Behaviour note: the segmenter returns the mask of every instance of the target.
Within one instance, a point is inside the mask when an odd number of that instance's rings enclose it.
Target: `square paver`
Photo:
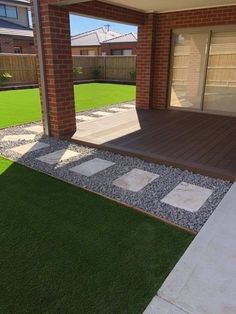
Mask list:
[[[97,111],[93,112],[94,115],[105,116],[111,115],[112,113],[113,112],[101,111]]]
[[[84,121],[90,121],[96,119],[95,117],[83,115],[76,115],[76,119]]]
[[[32,142],[34,143],[30,143],[23,145],[18,146],[10,149],[12,151],[17,153],[21,155],[23,155],[27,153],[31,152],[44,148],[48,147],[51,145],[41,142]]]
[[[144,188],[147,185],[159,177],[159,175],[149,172],[139,169],[136,168],[134,169],[115,180],[113,182],[114,185],[123,189],[135,192],[137,192]]]
[[[38,133],[38,134],[43,133],[44,129],[43,131],[43,126],[39,125],[34,125],[36,126],[32,126],[24,128],[25,130],[33,132]]]
[[[133,104],[125,104],[121,106],[123,107],[122,108],[134,109],[135,107],[135,105]]]
[[[115,163],[105,160],[98,158],[94,158],[94,159],[87,161],[81,164],[70,169],[70,171],[71,171],[77,174],[83,175],[89,177],[97,173],[110,167],[115,164]]]
[[[128,110],[130,109],[126,108],[122,107],[124,108],[111,108],[110,110],[114,112],[123,112]]]
[[[71,158],[79,155],[79,153],[68,149],[61,149],[63,150],[56,151],[40,157],[36,159],[51,165],[56,164],[63,161],[67,160]]]
[[[191,184],[184,182],[182,182],[172,190],[168,195],[164,197],[161,201],[172,206],[180,208],[191,212],[195,212],[199,210],[213,192],[212,190]]]
[[[34,140],[36,136],[35,134],[20,134],[14,135],[15,134],[11,135],[7,135],[2,138],[2,141],[10,141],[15,142],[24,140],[28,141],[26,140]]]

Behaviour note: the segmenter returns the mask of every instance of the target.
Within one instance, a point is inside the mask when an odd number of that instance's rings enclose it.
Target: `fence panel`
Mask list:
[[[8,83],[9,84],[26,84],[28,83],[33,84],[31,83],[37,84],[38,80],[37,75],[36,63],[36,59],[35,55],[12,54],[0,54],[0,73],[9,72],[12,76],[12,77]]]
[[[74,80],[87,80],[100,79],[110,81],[116,80],[121,81],[130,81],[134,80],[131,73],[135,71],[136,65],[136,56],[73,56],[73,68],[82,67],[81,71],[82,73],[78,75],[74,75]],[[7,84],[7,85],[20,84],[38,84],[36,62],[36,55],[10,54],[0,54],[0,73],[8,72],[13,76]]]

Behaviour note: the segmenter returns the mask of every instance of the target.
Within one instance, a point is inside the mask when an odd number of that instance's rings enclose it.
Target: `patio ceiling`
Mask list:
[[[235,0],[177,0],[179,1],[173,0],[168,1],[164,0],[150,0],[146,1],[140,0],[102,0],[102,2],[110,3],[116,5],[130,8],[148,13],[149,12],[167,12],[184,10],[191,9],[203,8],[221,6],[235,5]]]
[[[152,12],[164,12],[179,11],[191,9],[195,9],[213,7],[226,6],[235,5],[235,0],[177,0],[179,1],[173,0],[150,0],[146,1],[140,0],[100,0],[97,2],[103,2],[120,6],[147,13]],[[55,0],[56,5],[66,5],[85,2],[89,2],[94,0]]]

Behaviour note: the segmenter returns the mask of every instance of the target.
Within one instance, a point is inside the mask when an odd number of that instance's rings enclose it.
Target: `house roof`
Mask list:
[[[120,33],[115,32],[106,30],[104,27],[102,27],[82,33],[78,34],[79,35],[72,36],[71,41],[72,46],[98,46],[106,40],[114,38],[121,35]]]
[[[21,5],[26,6],[30,6],[30,0],[2,0],[2,2],[9,4],[17,4],[23,6]]]
[[[123,34],[114,38],[110,39],[104,41],[104,43],[127,43],[125,42],[129,43],[133,42],[136,43],[137,41],[137,35],[131,32],[129,33]]]
[[[32,29],[7,21],[2,19],[0,19],[0,35],[20,36],[27,37],[33,37],[33,33]]]
[[[99,46],[100,44],[98,37],[96,34],[97,33],[89,33],[91,34],[86,34],[86,35],[75,38],[72,38],[71,43],[72,46]]]

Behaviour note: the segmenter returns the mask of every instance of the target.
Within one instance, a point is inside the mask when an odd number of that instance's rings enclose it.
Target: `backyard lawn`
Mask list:
[[[36,121],[41,119],[39,99],[39,93],[38,89],[26,89],[22,90],[0,91],[0,128]],[[135,86],[127,85],[111,84],[92,83],[88,84],[75,85],[74,90],[76,107],[76,111],[81,111],[120,102],[132,100],[135,98]]]
[[[193,238],[189,233],[174,228],[142,214],[106,199],[14,163],[0,157],[0,195],[1,199],[0,222],[1,263],[0,272],[0,313],[103,313],[141,313],[155,294],[163,281],[185,250]],[[32,89],[29,93],[35,93]],[[34,101],[38,102],[35,96]]]

